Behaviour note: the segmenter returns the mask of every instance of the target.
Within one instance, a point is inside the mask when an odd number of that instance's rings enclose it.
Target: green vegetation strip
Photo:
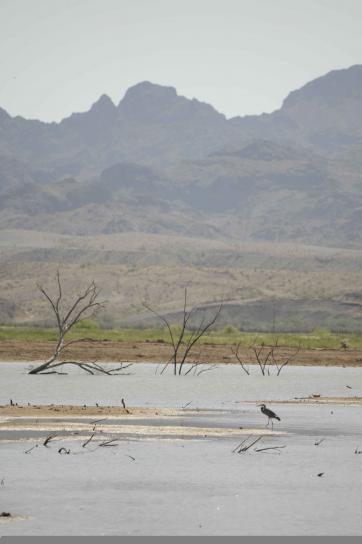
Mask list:
[[[362,348],[362,335],[346,334],[341,335],[332,333],[326,330],[317,329],[309,333],[259,333],[241,332],[231,326],[227,326],[222,329],[212,331],[201,339],[201,343],[226,344],[239,344],[248,347],[254,343],[272,345],[277,338],[279,346],[309,348],[340,349],[342,341],[346,342],[349,348]],[[68,340],[80,338],[85,338],[97,341],[134,342],[169,342],[169,336],[166,329],[104,329],[91,321],[85,321],[75,326],[68,336]],[[0,341],[25,341],[30,342],[53,341],[57,340],[57,330],[53,328],[47,328],[24,326],[1,326],[0,331]],[[174,327],[175,333],[178,327]]]

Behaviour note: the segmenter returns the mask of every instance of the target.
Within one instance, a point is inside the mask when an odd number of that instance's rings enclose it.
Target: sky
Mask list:
[[[362,0],[0,0],[0,106],[11,114],[48,121],[58,121],[76,111],[85,111],[105,92],[117,104],[130,86],[145,80],[174,87],[180,95],[210,103],[228,117],[275,111],[289,92],[330,71],[362,63]]]

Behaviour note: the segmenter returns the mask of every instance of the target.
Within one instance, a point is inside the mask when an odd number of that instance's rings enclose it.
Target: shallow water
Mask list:
[[[69,375],[27,375],[28,365],[20,363],[0,363],[0,404],[8,404],[10,398],[15,402],[37,404],[81,404],[93,405],[97,402],[103,405],[120,405],[121,398],[125,398],[127,406],[152,406],[180,408],[188,404],[188,408],[232,409],[237,407],[238,402],[257,400],[285,400],[317,394],[324,396],[339,396],[343,397],[362,396],[362,368],[320,367],[301,367],[293,366],[285,368],[279,376],[262,376],[256,367],[252,367],[252,375],[248,376],[235,365],[222,366],[198,376],[172,376],[171,369],[162,375],[155,375],[156,364],[136,364],[129,368],[130,375],[116,376],[90,375],[78,369],[71,369]],[[352,389],[346,388],[348,384]]]
[[[256,452],[254,448],[241,455],[232,452],[242,438],[189,439],[123,436],[116,447],[103,448],[94,443],[82,449],[82,442],[71,436],[59,437],[46,448],[42,446],[44,433],[5,433],[0,439],[0,498],[3,510],[11,512],[15,518],[0,523],[0,535],[123,535],[128,534],[159,535],[241,535],[245,534],[316,535],[358,535],[362,533],[362,519],[360,513],[360,493],[362,482],[362,454],[356,453],[362,446],[361,405],[271,404],[281,419],[273,428],[286,434],[263,437],[257,444],[267,447],[284,446],[280,451]],[[237,366],[222,367],[199,376],[174,377],[171,373],[155,376],[155,365],[138,364],[131,368],[132,376],[91,376],[77,370],[66,376],[28,376],[25,364],[0,364],[0,404],[8,404],[10,398],[19,403],[89,404],[118,405],[124,397],[128,406],[153,406],[196,409],[201,411],[161,419],[163,425],[193,426],[264,429],[266,421],[256,404],[260,399],[285,400],[317,394],[324,396],[362,396],[362,369],[350,368],[289,367],[279,376],[260,376],[255,368],[252,376],[245,376]],[[142,417],[131,420],[134,425],[157,424],[157,420]],[[67,455],[58,454],[60,444],[71,452]],[[127,423],[127,418],[110,421],[110,425]],[[28,454],[24,452],[37,444]]]
[[[0,477],[5,479],[0,491],[2,507],[14,515],[25,517],[24,521],[15,521],[0,525],[0,534],[101,534],[112,535],[135,534],[187,534],[216,535],[231,534],[322,534],[356,535],[362,532],[360,509],[361,469],[362,455],[354,455],[355,439],[331,437],[317,447],[311,437],[289,436],[264,439],[264,446],[286,445],[279,453],[258,453],[253,450],[241,455],[232,453],[238,440],[182,441],[137,440],[121,442],[116,448],[93,447],[82,449],[81,444],[70,440],[63,444],[72,452],[68,455],[58,455],[59,445],[55,443],[48,448],[39,447],[25,456],[23,442],[2,444],[0,450]]]

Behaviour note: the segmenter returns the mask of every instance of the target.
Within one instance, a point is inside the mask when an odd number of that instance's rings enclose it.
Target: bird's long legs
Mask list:
[[[268,421],[266,425],[266,427],[269,427],[271,421],[272,429],[273,431],[273,419],[268,417]]]

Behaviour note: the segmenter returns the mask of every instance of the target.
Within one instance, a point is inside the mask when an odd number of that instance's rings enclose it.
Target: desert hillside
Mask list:
[[[270,114],[228,119],[208,104],[179,96],[174,88],[143,82],[130,88],[117,105],[104,95],[87,111],[74,114],[57,124],[10,116],[0,108],[0,322],[5,323],[48,323],[50,315],[36,288],[36,283],[50,284],[59,268],[70,293],[80,288],[82,283],[95,279],[109,304],[97,317],[104,326],[141,325],[151,322],[141,303],[145,300],[177,319],[186,285],[191,305],[211,306],[221,300],[225,303],[219,326],[229,323],[246,330],[270,327],[272,321],[284,329],[323,327],[339,330],[358,330],[360,326],[362,234],[361,160],[362,138],[362,65],[342,70],[333,71],[288,94],[280,109]]]

